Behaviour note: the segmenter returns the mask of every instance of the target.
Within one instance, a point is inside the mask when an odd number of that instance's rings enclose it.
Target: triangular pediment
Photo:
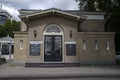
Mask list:
[[[81,19],[85,19],[85,17],[80,16],[66,12],[55,8],[51,8],[53,9],[41,10],[35,12],[22,15],[18,16],[24,21],[24,20],[28,20],[29,19],[30,20],[43,17],[48,16],[58,16],[70,19],[74,20],[78,20],[77,21]]]

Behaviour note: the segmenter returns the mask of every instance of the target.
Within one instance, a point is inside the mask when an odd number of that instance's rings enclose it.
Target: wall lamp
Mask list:
[[[71,29],[69,36],[70,34],[70,40],[72,37],[72,31]]]

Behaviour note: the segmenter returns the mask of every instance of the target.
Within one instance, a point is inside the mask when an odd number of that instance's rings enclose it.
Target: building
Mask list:
[[[6,11],[0,8],[0,25],[4,24],[7,20],[11,20],[12,18],[12,16]]]
[[[10,38],[9,35],[6,37],[4,37],[0,38],[0,58],[3,57],[1,58],[9,59],[13,59],[13,54],[14,44],[14,40],[11,36]]]
[[[19,32],[15,32],[14,49],[14,59],[16,62],[29,63],[77,63],[82,65],[87,64],[114,64],[115,62],[115,54],[114,37],[114,33],[110,32],[105,32],[104,27],[104,17],[105,13],[103,12],[83,12],[72,10],[61,10],[53,8],[52,9],[42,10],[27,10],[23,9],[19,11],[22,14],[19,16],[21,19],[21,31]]]

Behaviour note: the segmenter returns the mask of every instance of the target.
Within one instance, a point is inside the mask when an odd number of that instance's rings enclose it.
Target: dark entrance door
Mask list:
[[[53,62],[60,61],[61,63],[62,59],[62,36],[57,36],[59,35],[55,36],[51,35],[47,35],[45,36],[45,40],[44,45],[45,43],[44,52],[44,61],[49,62]]]

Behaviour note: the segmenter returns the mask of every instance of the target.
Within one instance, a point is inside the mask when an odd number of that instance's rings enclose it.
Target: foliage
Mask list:
[[[79,3],[80,11],[82,7],[83,8],[84,5],[84,11],[95,11],[94,2],[97,1],[99,5],[98,4],[98,8],[102,11],[109,11],[114,7],[112,6],[119,5],[120,3],[120,1],[118,0],[74,0]],[[114,2],[113,3],[113,1],[114,1]],[[85,6],[85,4],[86,4],[86,5]]]
[[[0,25],[0,37],[5,37],[9,34],[10,37],[14,37],[13,31],[19,31],[20,29],[20,22],[14,21],[16,20],[9,21],[11,20],[8,20],[4,23],[6,24]]]

